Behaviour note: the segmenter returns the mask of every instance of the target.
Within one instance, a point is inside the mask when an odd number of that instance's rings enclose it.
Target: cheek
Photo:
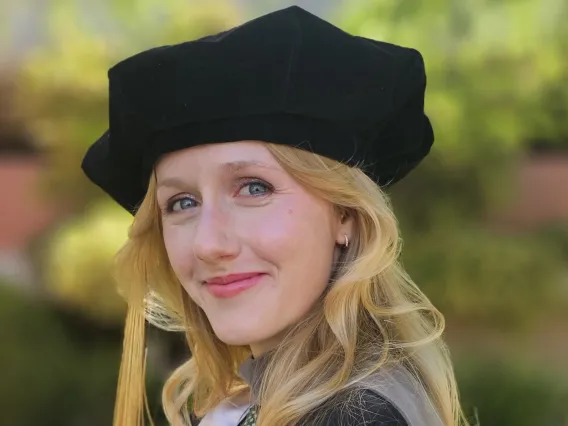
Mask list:
[[[186,282],[186,277],[191,276],[191,272],[194,266],[194,257],[192,253],[191,240],[192,242],[190,230],[185,227],[179,226],[181,227],[164,227],[163,234],[164,243],[170,264],[174,272],[182,284]]]
[[[279,258],[282,262],[292,253],[294,248],[300,240],[299,236],[304,229],[304,225],[289,213],[283,214],[277,211],[276,212],[267,214],[250,224],[250,228],[255,229],[253,236],[254,240],[250,243],[263,252],[269,257],[273,257],[276,262]],[[256,227],[252,228],[255,223]],[[289,209],[290,213],[293,210]]]
[[[292,298],[298,298],[310,305],[321,293],[327,284],[332,267],[334,240],[330,229],[329,218],[319,209],[312,208],[291,207],[274,213],[257,222],[256,229],[251,245],[255,250],[257,256],[263,258],[275,266],[277,271],[276,284],[276,290],[281,302],[285,303]]]
[[[175,270],[177,269],[179,262],[178,260],[181,256],[184,250],[183,239],[180,238],[180,232],[174,232],[172,228],[166,227],[163,231],[163,235],[164,243],[168,257],[173,268]]]

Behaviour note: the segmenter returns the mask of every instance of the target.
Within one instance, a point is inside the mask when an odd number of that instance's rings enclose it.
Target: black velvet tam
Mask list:
[[[359,166],[381,186],[387,186],[401,179],[427,155],[433,142],[433,131],[424,111],[426,77],[422,56],[416,50],[351,35],[298,7],[294,6],[271,13],[219,34],[175,45],[153,48],[126,59],[109,69],[109,129],[88,149],[82,164],[85,174],[126,209],[134,213],[145,194],[154,164],[165,153],[202,144],[247,140],[257,140],[287,145],[307,150],[353,166]]]

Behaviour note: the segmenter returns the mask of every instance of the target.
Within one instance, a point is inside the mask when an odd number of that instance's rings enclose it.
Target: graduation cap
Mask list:
[[[424,113],[426,78],[423,58],[417,50],[349,34],[299,7],[293,6],[263,16],[221,33],[178,44],[153,48],[121,61],[109,70],[109,128],[87,151],[81,166],[87,176],[127,210],[134,213],[145,195],[155,162],[164,154],[197,145],[245,140],[259,140],[304,149],[349,165],[360,167],[382,187],[389,186],[403,178],[428,154],[434,139],[430,122]]]

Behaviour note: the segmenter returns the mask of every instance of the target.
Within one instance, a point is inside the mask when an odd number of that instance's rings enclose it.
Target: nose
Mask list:
[[[212,263],[233,258],[238,256],[240,249],[240,245],[235,233],[234,222],[231,213],[222,208],[208,208],[202,207],[202,209],[194,236],[194,244],[193,248],[195,257],[207,263]]]

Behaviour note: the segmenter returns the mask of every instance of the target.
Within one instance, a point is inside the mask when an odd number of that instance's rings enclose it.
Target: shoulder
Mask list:
[[[327,403],[316,409],[302,420],[298,426],[357,426],[361,425],[372,426],[410,426],[400,412],[392,403],[375,391],[368,389],[350,389],[339,394]]]

